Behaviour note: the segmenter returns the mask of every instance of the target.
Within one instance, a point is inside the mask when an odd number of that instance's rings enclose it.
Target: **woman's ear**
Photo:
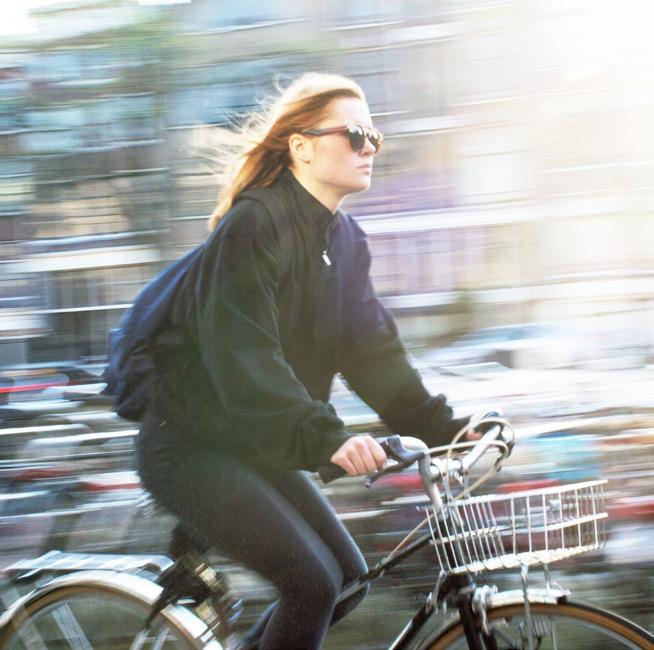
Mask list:
[[[291,159],[295,162],[301,162],[307,164],[311,162],[313,155],[313,146],[311,141],[305,136],[296,133],[291,135],[288,142]]]

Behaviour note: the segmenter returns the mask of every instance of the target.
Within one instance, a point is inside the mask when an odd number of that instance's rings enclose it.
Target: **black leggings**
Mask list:
[[[327,501],[305,472],[256,470],[220,453],[165,442],[162,430],[152,430],[145,422],[138,439],[138,468],[143,484],[159,502],[177,516],[189,531],[198,531],[216,550],[253,570],[274,584],[280,597],[253,635],[260,637],[257,647],[261,650],[320,649],[329,626],[350,612],[365,595],[365,588],[334,607],[336,599],[346,585],[367,571],[366,563],[355,543]]]

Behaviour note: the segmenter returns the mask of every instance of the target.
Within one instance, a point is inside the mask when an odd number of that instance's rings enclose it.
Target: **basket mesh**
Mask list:
[[[513,568],[537,563],[546,564],[572,556],[601,548],[605,537],[605,522],[607,515],[604,505],[604,480],[599,480],[514,493],[486,495],[451,501],[429,522],[439,565],[447,573],[478,572]]]

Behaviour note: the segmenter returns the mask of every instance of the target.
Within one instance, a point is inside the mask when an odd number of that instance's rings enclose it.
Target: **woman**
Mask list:
[[[350,216],[338,210],[345,196],[369,188],[375,154],[379,152],[383,138],[374,128],[362,89],[352,81],[336,75],[306,74],[284,91],[266,114],[244,126],[244,143],[224,178],[209,238],[198,250],[177,293],[171,316],[172,327],[156,344],[157,383],[138,439],[139,471],[145,486],[199,538],[273,582],[280,596],[252,635],[254,648],[287,650],[320,648],[330,624],[347,614],[364,596],[362,591],[335,607],[335,600],[345,586],[367,570],[362,554],[305,472],[333,462],[350,475],[367,474],[384,465],[385,453],[372,436],[348,434],[328,400],[333,375],[339,371],[353,388],[396,432],[417,435],[431,445],[448,441],[468,420],[454,420],[443,396],[431,397],[408,361],[393,320],[376,298],[369,277],[370,258],[365,235]]]

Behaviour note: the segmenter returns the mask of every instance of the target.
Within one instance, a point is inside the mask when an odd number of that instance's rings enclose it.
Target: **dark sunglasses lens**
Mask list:
[[[365,141],[366,135],[362,128],[358,127],[351,127],[348,131],[349,142],[351,146],[354,151],[359,151],[363,148]]]
[[[381,148],[382,142],[382,137],[379,131],[374,129],[369,132],[368,138],[375,149],[375,153],[378,153]]]

